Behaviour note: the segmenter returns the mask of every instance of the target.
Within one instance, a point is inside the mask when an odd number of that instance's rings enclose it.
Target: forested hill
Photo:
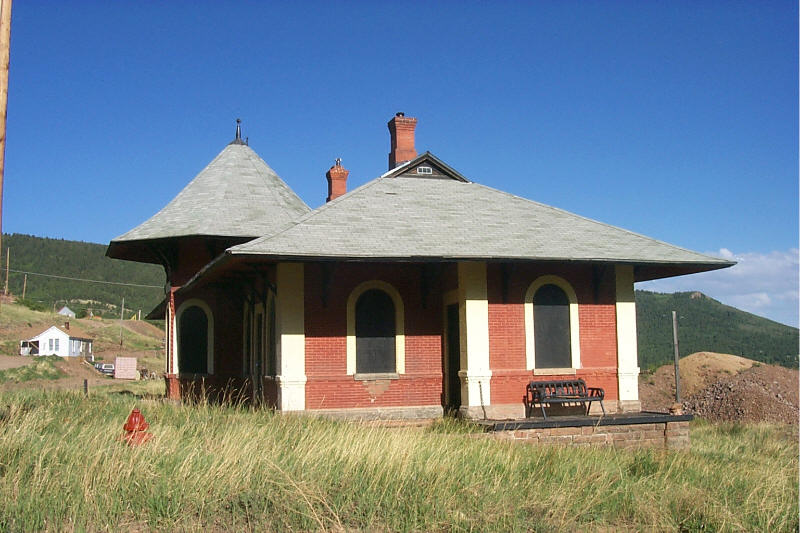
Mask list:
[[[682,357],[700,350],[734,354],[769,363],[774,363],[796,368],[798,364],[798,330],[722,304],[700,293],[663,294],[636,290],[639,363],[644,370],[670,362],[673,356],[671,310],[678,311],[680,352]],[[3,236],[3,268],[6,248],[11,247],[11,269],[67,277],[157,286],[153,288],[121,286],[28,275],[26,299],[38,301],[47,309],[66,304],[77,313],[89,307],[96,313],[120,313],[118,308],[124,295],[126,310],[148,312],[162,299],[165,277],[161,266],[109,259],[105,255],[106,245],[12,234]],[[10,291],[17,296],[22,295],[23,273],[10,272]]]
[[[799,332],[797,328],[790,327],[740,310],[723,304],[699,292],[682,292],[671,294],[636,291],[639,362],[643,369],[656,367],[673,361],[672,320],[671,311],[676,311],[678,316],[679,348],[681,357],[700,351],[708,351],[738,355],[763,362],[794,368],[798,367],[798,354]]]
[[[83,312],[90,307],[95,314],[117,314],[124,296],[126,310],[130,310],[130,314],[140,309],[144,314],[151,310],[163,297],[165,275],[161,266],[112,259],[105,256],[106,246],[99,244],[38,237],[20,234],[4,234],[2,242],[2,279],[5,280],[6,249],[10,248],[10,264],[9,291],[17,297],[22,297],[24,274],[16,271],[28,272],[25,296],[26,300],[40,303],[43,308],[50,309],[67,305],[76,313]],[[75,278],[154,286],[150,288],[88,282],[61,278]],[[60,278],[37,275],[31,273],[60,276]]]

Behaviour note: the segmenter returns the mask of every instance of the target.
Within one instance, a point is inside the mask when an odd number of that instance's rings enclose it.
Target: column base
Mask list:
[[[164,374],[165,382],[165,397],[170,400],[181,400],[180,389],[180,383],[177,374]]]

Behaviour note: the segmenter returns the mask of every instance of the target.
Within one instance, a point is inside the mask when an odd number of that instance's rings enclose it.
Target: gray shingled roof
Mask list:
[[[271,234],[285,227],[311,210],[248,145],[231,143],[170,202],[164,208],[140,225],[111,241],[111,249],[118,243],[198,235],[234,237],[257,237]]]
[[[617,262],[640,264],[696,264],[695,272],[728,266],[733,263],[687,250],[545,205],[471,182],[399,176],[390,172],[315,210],[284,231],[232,247],[227,252],[232,255],[258,254],[278,258],[310,259],[314,258],[378,260],[383,259],[438,259],[551,260]]]

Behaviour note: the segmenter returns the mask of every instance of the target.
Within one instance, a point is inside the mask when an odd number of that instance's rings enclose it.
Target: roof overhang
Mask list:
[[[165,265],[172,261],[181,243],[199,239],[209,242],[221,243],[222,246],[227,247],[248,242],[258,237],[255,236],[227,236],[194,234],[174,237],[169,237],[135,240],[113,240],[109,243],[105,255],[111,258],[138,262]]]
[[[612,259],[523,258],[513,257],[443,256],[403,256],[381,257],[330,256],[276,255],[233,252],[229,250],[209,263],[177,291],[179,295],[209,284],[245,278],[259,273],[257,265],[284,262],[318,263],[323,262],[416,263],[448,263],[480,261],[490,263],[538,263],[582,265],[631,265],[634,271],[634,281],[638,282],[717,270],[734,266],[735,262],[721,259],[707,262],[653,262]],[[163,318],[164,301],[146,317],[148,318]],[[161,316],[153,316],[157,309],[161,309]]]

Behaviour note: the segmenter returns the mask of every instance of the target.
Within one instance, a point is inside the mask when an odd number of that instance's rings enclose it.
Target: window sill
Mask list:
[[[572,368],[540,368],[538,369],[533,369],[533,375],[576,375],[578,369]]]
[[[353,375],[353,376],[356,381],[367,381],[384,380],[388,380],[399,379],[399,373],[357,373]]]

